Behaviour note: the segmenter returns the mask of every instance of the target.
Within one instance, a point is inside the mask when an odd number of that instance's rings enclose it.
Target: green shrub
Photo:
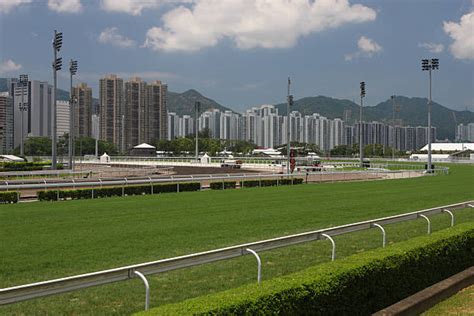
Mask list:
[[[151,310],[148,314],[159,315],[335,315],[369,315],[375,312],[471,266],[474,261],[474,223],[465,223],[449,229],[403,242],[312,267],[299,272],[265,281],[259,286],[251,284],[223,292],[188,300],[181,303],[166,305]]]
[[[289,179],[287,178],[283,178],[278,180],[274,179],[256,180],[254,180],[240,181],[240,187],[246,188],[247,187],[257,187],[261,186],[263,187],[270,186],[283,185],[302,184],[303,182],[303,178],[293,178]]]
[[[210,183],[210,188],[213,190],[222,190],[224,186],[224,189],[235,189],[236,187],[236,181],[225,181],[223,182],[214,182]]]
[[[201,187],[200,183],[193,182],[191,183],[179,183],[179,190],[180,192],[184,192],[199,191]]]
[[[57,201],[59,193],[58,190],[49,190],[45,191],[39,191],[37,192],[38,200],[41,201]]]
[[[10,191],[8,192],[0,192],[0,203],[16,203],[18,202],[19,192],[15,191]]]
[[[260,185],[260,181],[258,180],[247,180],[245,181],[240,181],[239,185],[240,185],[241,189],[242,188],[259,187]]]

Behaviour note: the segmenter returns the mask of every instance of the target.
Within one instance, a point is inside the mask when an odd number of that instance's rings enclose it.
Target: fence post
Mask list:
[[[386,233],[383,227],[380,225],[376,223],[371,224],[372,227],[376,227],[380,229],[382,232],[383,239],[382,242],[382,246],[385,247],[386,245]]]
[[[145,286],[146,297],[145,298],[145,310],[146,312],[149,308],[150,289],[149,284],[146,278],[141,272],[137,271],[133,271],[133,273],[139,277],[143,282]]]
[[[180,189],[179,185],[179,181],[177,184],[177,193],[179,193],[179,189]]]
[[[258,270],[257,279],[258,284],[260,284],[261,280],[261,260],[258,254],[253,250],[249,248],[246,248],[245,250],[250,253],[254,255],[257,261],[258,266]]]
[[[327,234],[323,234],[325,233],[322,234],[320,235],[328,239],[329,239],[332,245],[332,251],[331,260],[333,261],[335,260],[335,256],[336,246],[335,242],[332,237]]]
[[[443,212],[445,212],[449,214],[450,214],[451,218],[451,227],[453,227],[455,222],[454,215],[450,210],[446,209],[444,209]]]
[[[428,217],[422,214],[420,214],[417,216],[423,218],[427,221],[428,227],[427,234],[431,234],[431,223]]]

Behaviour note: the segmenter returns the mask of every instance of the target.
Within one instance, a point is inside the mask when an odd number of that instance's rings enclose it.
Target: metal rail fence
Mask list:
[[[53,181],[49,182],[43,178],[41,182],[33,183],[19,183],[4,181],[0,181],[0,191],[35,189],[42,189],[46,190],[51,189],[66,188],[77,188],[86,187],[91,188],[109,186],[121,186],[154,184],[165,183],[195,182],[210,181],[242,180],[255,179],[273,179],[297,177],[304,177],[320,175],[336,175],[344,173],[350,175],[372,175],[379,176],[382,174],[392,174],[415,171],[421,172],[422,170],[418,169],[394,170],[384,170],[381,168],[376,170],[357,171],[332,171],[310,172],[303,172],[290,174],[282,173],[227,174],[211,175],[213,174],[203,175],[183,175],[155,178],[150,177],[101,179],[93,180],[78,180],[71,179],[71,181]],[[436,174],[448,174],[449,168],[434,169]]]
[[[256,258],[258,267],[257,272],[257,283],[261,282],[261,262],[258,252],[324,239],[330,239],[332,246],[332,255],[330,259],[334,260],[336,255],[336,244],[332,237],[343,234],[374,228],[380,229],[382,233],[382,246],[385,247],[386,241],[386,233],[384,229],[384,225],[423,218],[428,222],[428,235],[431,231],[429,216],[447,212],[451,217],[451,226],[455,225],[453,210],[471,207],[474,208],[474,201],[465,201],[465,202],[448,205],[397,215],[307,232],[228,247],[176,257],[95,272],[6,288],[0,289],[0,305],[10,304],[36,298],[73,291],[75,290],[137,278],[141,279],[144,283],[146,291],[145,304],[145,310],[149,305],[149,285],[145,276],[174,270],[233,258],[250,254]]]

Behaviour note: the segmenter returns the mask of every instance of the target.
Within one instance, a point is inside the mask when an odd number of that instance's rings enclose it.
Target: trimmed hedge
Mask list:
[[[13,171],[28,171],[43,170],[45,166],[46,167],[47,167],[51,166],[51,162],[0,162],[0,172]],[[63,165],[61,164],[57,164],[57,169],[63,169]]]
[[[40,201],[55,201],[65,199],[85,199],[109,197],[127,195],[143,195],[163,193],[173,192],[177,192],[179,187],[179,192],[200,191],[200,183],[194,183],[185,183],[157,184],[153,185],[153,190],[150,185],[143,185],[119,187],[92,188],[69,190],[58,190],[38,191],[37,196]]]
[[[240,187],[246,188],[247,187],[265,187],[270,186],[285,185],[289,185],[302,184],[303,182],[303,178],[295,178],[291,179],[283,178],[285,179],[280,179],[278,180],[274,179],[256,180],[240,181]]]
[[[8,192],[0,192],[0,203],[17,203],[18,201],[19,192],[15,191],[10,191]]]
[[[236,187],[236,181],[226,181],[224,182],[214,182],[210,183],[210,189],[215,190],[222,190],[224,186],[224,189],[235,189]]]
[[[165,305],[139,315],[321,315],[369,315],[471,266],[474,261],[474,223],[466,223],[441,231],[392,245],[312,267],[286,276],[263,281],[259,287],[254,283],[227,291],[191,299],[180,303]]]

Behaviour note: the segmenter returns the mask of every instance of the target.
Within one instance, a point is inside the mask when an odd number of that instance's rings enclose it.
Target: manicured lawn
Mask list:
[[[427,316],[456,315],[474,315],[474,285],[473,285],[462,290],[453,296],[444,301],[443,301],[421,315]]]
[[[451,175],[410,179],[364,182],[336,183],[221,191],[212,191],[78,201],[44,202],[0,206],[0,288],[132,264],[315,229],[397,214],[420,209],[474,199],[474,167],[451,165]],[[225,289],[255,281],[256,265],[253,258],[246,257],[150,277],[153,306]],[[138,279],[0,308],[0,314],[23,313],[128,313],[142,309],[144,290]],[[268,278],[292,272],[329,259],[330,249],[328,240],[263,253],[263,277]],[[380,232],[373,230],[337,237],[337,257],[379,246],[381,242]],[[393,242],[426,232],[426,223],[420,220],[412,223],[392,225],[387,228],[388,240]],[[446,228],[450,218],[445,214],[432,219],[434,229]],[[458,212],[457,221],[474,222],[474,212],[470,209]]]

